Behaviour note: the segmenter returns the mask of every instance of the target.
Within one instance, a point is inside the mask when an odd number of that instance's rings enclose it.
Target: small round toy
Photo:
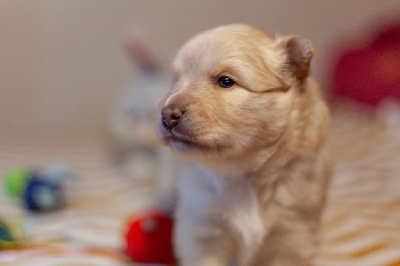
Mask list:
[[[128,224],[128,229],[126,235],[126,252],[135,262],[148,263],[152,263],[173,264],[175,261],[172,242],[172,236],[173,220],[168,215],[157,212],[146,212],[133,217]]]
[[[30,177],[30,174],[27,168],[23,167],[14,167],[5,172],[3,177],[4,179],[4,184],[5,190],[7,194],[8,195],[13,198],[17,198],[21,197],[28,182]]]
[[[20,200],[26,209],[32,211],[49,211],[57,209],[63,206],[65,201],[64,192],[64,184],[75,175],[68,165],[59,163],[50,165],[38,171],[34,171],[25,167],[14,167],[5,172],[3,176],[4,180],[4,186],[7,194],[11,197]]]
[[[57,209],[61,207],[64,203],[64,198],[62,192],[61,187],[58,183],[54,183],[48,180],[42,179],[39,177],[37,178],[32,178],[26,187],[23,200],[26,208],[31,211],[48,211]]]

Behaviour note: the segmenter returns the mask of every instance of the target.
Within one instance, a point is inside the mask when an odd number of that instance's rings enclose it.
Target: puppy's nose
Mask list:
[[[166,128],[171,129],[177,126],[178,124],[178,122],[183,113],[181,109],[174,107],[166,106],[168,107],[163,108],[162,111],[162,123]]]

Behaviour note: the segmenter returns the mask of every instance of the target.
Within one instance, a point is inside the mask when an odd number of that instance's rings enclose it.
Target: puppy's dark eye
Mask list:
[[[218,84],[219,86],[223,88],[229,88],[233,86],[234,84],[235,86],[235,81],[234,81],[230,78],[225,76],[220,78],[219,77]]]

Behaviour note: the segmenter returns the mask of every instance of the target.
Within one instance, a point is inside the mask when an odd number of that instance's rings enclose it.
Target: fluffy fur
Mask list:
[[[199,162],[199,169],[183,176],[179,183],[179,201],[176,212],[175,242],[178,259],[182,265],[228,265],[233,262],[239,265],[309,265],[316,251],[320,218],[331,173],[331,159],[328,139],[329,123],[329,113],[317,85],[308,75],[313,49],[309,41],[300,36],[280,37],[273,39],[263,32],[249,25],[236,24],[216,28],[200,33],[187,42],[179,51],[172,65],[176,78],[175,88],[161,101],[157,124],[157,133],[160,140],[181,157]],[[221,77],[231,78],[235,83],[229,88],[222,87],[219,82]]]

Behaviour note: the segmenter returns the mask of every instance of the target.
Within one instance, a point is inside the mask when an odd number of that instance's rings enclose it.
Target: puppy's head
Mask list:
[[[172,65],[172,69],[176,76],[176,82],[173,89],[160,103],[157,121],[157,134],[160,140],[179,154],[192,159],[211,159],[241,156],[253,150],[274,145],[284,133],[293,107],[297,84],[307,77],[313,51],[309,41],[299,36],[273,39],[260,30],[247,25],[237,24],[216,28],[196,35],[180,49]]]

